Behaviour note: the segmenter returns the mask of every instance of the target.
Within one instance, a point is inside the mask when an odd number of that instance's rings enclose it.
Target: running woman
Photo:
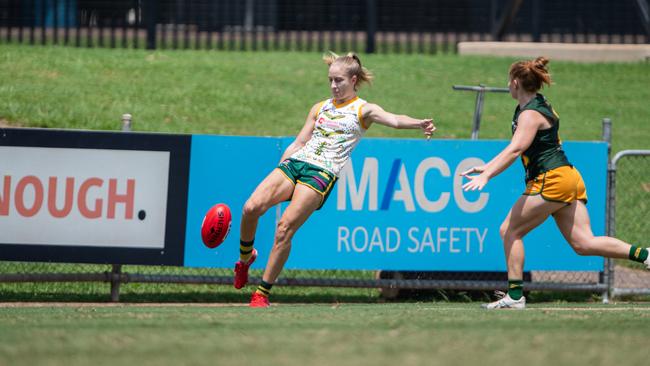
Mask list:
[[[520,156],[526,172],[526,188],[522,196],[516,201],[499,229],[503,241],[508,271],[508,292],[495,302],[483,304],[483,308],[492,309],[512,308],[525,309],[526,299],[522,296],[523,284],[524,247],[522,239],[529,232],[544,222],[549,216],[553,216],[558,228],[578,255],[595,255],[613,258],[624,258],[643,263],[650,269],[647,249],[631,245],[615,238],[605,236],[595,237],[592,232],[588,212],[586,208],[587,196],[585,185],[579,172],[569,161],[562,149],[559,135],[560,119],[546,98],[538,92],[545,84],[550,86],[551,78],[547,68],[548,59],[540,57],[534,60],[514,62],[510,67],[508,85],[511,96],[518,101],[512,123],[513,136],[510,144],[486,165],[474,167],[461,174],[470,180],[462,186],[465,191],[482,190],[489,180],[503,171]]]
[[[357,91],[362,84],[371,82],[372,74],[362,65],[358,55],[351,53],[341,57],[332,53],[323,58],[329,67],[328,76],[332,98],[315,104],[310,110],[305,123],[295,140],[284,152],[277,167],[261,182],[244,205],[241,221],[240,242],[240,258],[234,268],[234,287],[240,289],[247,284],[249,267],[257,258],[257,250],[253,248],[258,219],[270,208],[283,201],[291,201],[277,224],[273,246],[260,284],[251,296],[250,307],[268,307],[271,289],[279,275],[289,255],[294,234],[316,209],[320,209],[327,199],[342,168],[349,159],[353,150],[369,127],[374,123],[398,129],[421,129],[428,140],[435,129],[432,119],[417,119],[404,115],[397,115],[386,111],[376,104],[369,103],[357,96]]]

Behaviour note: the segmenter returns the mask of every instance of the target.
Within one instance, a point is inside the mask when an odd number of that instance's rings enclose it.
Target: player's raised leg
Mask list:
[[[645,264],[650,268],[650,262],[647,249],[631,245],[616,238],[605,236],[594,236],[591,228],[589,215],[585,204],[581,201],[574,201],[569,205],[559,210],[553,214],[554,218],[559,229],[577,254],[582,255],[594,255],[612,258],[624,258]]]
[[[495,302],[483,304],[483,307],[489,309],[512,308],[521,309],[525,308],[525,297],[523,297],[523,278],[524,252],[523,239],[526,234],[536,227],[543,223],[549,215],[563,206],[563,203],[545,201],[540,195],[532,196],[522,195],[512,208],[500,228],[500,234],[503,241],[508,271],[508,292]]]
[[[321,193],[317,192],[311,187],[301,184],[297,184],[295,188],[293,197],[290,204],[284,212],[276,228],[274,243],[263,277],[262,283],[253,294],[250,305],[254,307],[265,307],[269,305],[268,298],[271,288],[277,279],[282,269],[288,258],[291,249],[292,239],[297,230],[301,227],[308,218],[321,204],[323,198]]]
[[[290,199],[293,195],[294,185],[289,179],[276,168],[260,183],[243,207],[240,229],[240,260],[235,264],[234,275],[234,287],[240,289],[246,285],[248,281],[248,270],[250,266],[255,260],[258,252],[253,248],[256,229],[259,218],[271,207],[283,201]]]

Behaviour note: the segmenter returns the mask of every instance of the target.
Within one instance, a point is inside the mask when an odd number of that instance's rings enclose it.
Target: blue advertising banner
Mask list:
[[[308,220],[294,237],[291,255],[285,267],[295,269],[365,269],[441,271],[502,271],[506,269],[499,228],[510,208],[524,190],[523,171],[520,161],[491,181],[482,192],[463,192],[460,172],[490,160],[509,142],[503,141],[365,139],[357,147],[350,162],[344,169],[327,203]],[[185,266],[231,267],[237,258],[238,249],[239,219],[244,202],[257,185],[277,164],[283,150],[294,138],[266,138],[193,136],[192,145],[185,253]],[[550,218],[525,238],[526,270],[602,270],[604,260],[599,257],[581,257],[575,254],[555,226],[554,219]],[[607,150],[605,142],[566,142],[564,146],[571,162],[579,168],[588,188],[590,213],[594,235],[604,235]],[[220,247],[211,251],[201,244],[199,229],[203,215],[211,205],[220,202],[228,204],[233,212],[233,224],[230,235]],[[260,221],[255,244],[262,258],[253,267],[263,268],[273,241],[274,224],[286,202],[278,210],[272,209]]]
[[[245,202],[256,187],[277,165],[284,149],[278,145],[282,142],[277,138],[192,135],[187,219],[185,245],[184,265],[194,267],[213,267],[222,268],[233,267],[239,256],[239,237],[241,210]],[[206,212],[216,203],[225,203],[230,207],[232,214],[232,225],[227,240],[215,249],[210,249],[203,245],[200,233],[201,223]],[[276,216],[275,206],[261,218],[258,225],[256,247],[261,253],[268,254],[272,245]],[[258,268],[264,268],[265,258],[254,264]]]
[[[330,199],[320,212],[315,213],[297,233],[287,268],[480,271],[506,271],[502,242],[499,235],[499,228],[510,208],[524,190],[523,171],[520,161],[489,182],[482,192],[464,192],[461,187],[463,183],[460,173],[473,166],[487,162],[507,145],[507,141],[430,141],[367,139],[358,146],[351,162],[342,173]],[[603,259],[599,257],[580,257],[574,253],[550,219],[525,238],[526,270],[603,270]],[[604,225],[607,149],[604,143],[569,143],[564,144],[570,161],[580,169],[588,188],[590,213],[594,234],[604,235]]]
[[[256,186],[278,165],[281,155],[294,138],[148,134],[22,129],[6,129],[0,144],[3,154],[15,158],[0,161],[0,243],[2,260],[181,265],[193,267],[231,268],[238,257],[241,209]],[[285,267],[297,269],[346,269],[436,271],[504,271],[505,263],[499,228],[510,208],[524,190],[523,170],[519,162],[491,181],[482,192],[463,192],[460,172],[493,158],[508,142],[499,141],[378,139],[363,139],[342,172],[327,203],[308,220],[294,237],[292,252]],[[576,256],[551,219],[525,237],[526,270],[603,270],[603,258]],[[606,186],[607,145],[599,142],[566,142],[564,146],[571,162],[579,168],[587,185],[593,234],[604,235]],[[201,243],[200,228],[205,213],[216,203],[225,203],[231,208],[233,219],[230,235],[220,247],[211,250]],[[259,221],[255,245],[261,255],[254,268],[264,268],[273,243],[275,225],[287,203],[271,208]],[[24,230],[35,225],[46,230]]]

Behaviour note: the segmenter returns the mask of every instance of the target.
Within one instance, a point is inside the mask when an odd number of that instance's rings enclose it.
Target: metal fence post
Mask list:
[[[473,91],[477,92],[474,115],[473,118],[473,124],[471,136],[471,140],[477,140],[479,135],[480,127],[480,122],[482,114],[483,107],[485,95],[486,92],[493,92],[504,93],[509,92],[508,88],[489,87],[482,84],[477,85],[479,86],[472,86],[454,85],[452,86],[453,90],[458,90]]]
[[[613,229],[612,222],[614,217],[613,214],[613,210],[615,206],[612,202],[615,196],[615,173],[612,169],[611,154],[611,135],[612,123],[610,118],[604,118],[602,122],[602,140],[607,143],[607,176],[606,199],[606,232],[608,236],[613,236],[611,230]],[[603,293],[603,303],[609,303],[613,282],[613,260],[609,258],[605,258],[603,274],[603,281],[606,285],[606,289]]]
[[[120,289],[121,281],[121,274],[122,264],[113,264],[111,273],[110,277],[111,289],[111,302],[119,302]],[[123,114],[121,119],[122,127],[122,132],[130,132],[131,130],[132,115],[127,113]]]
[[[366,53],[375,53],[376,45],[377,14],[377,0],[367,0],[366,5],[367,14],[366,15],[367,26]]]
[[[637,7],[639,16],[648,38],[650,43],[650,8],[645,0],[636,0]]]
[[[113,264],[110,278],[111,288],[111,302],[119,302],[120,289],[121,281],[121,272],[122,264]]]
[[[121,118],[122,124],[122,131],[125,132],[129,132],[131,131],[131,127],[132,115],[127,113],[122,115],[122,120]]]
[[[158,17],[158,0],[145,0],[144,9],[144,13],[143,15],[145,20],[146,34],[146,48],[150,50],[156,49],[156,24]]]
[[[540,42],[541,40],[540,18],[541,18],[541,6],[542,0],[533,0],[532,4],[533,8],[532,13],[533,18],[532,23],[532,33],[534,42]]]
[[[480,121],[482,114],[484,99],[484,93],[486,92],[482,89],[477,92],[475,106],[475,110],[473,118],[473,125],[471,137],[472,140],[477,140],[479,135],[480,125]],[[479,84],[479,87],[484,88],[486,86],[483,84]]]
[[[643,157],[650,158],[650,150],[624,150],[616,153],[611,160],[610,179],[611,189],[611,197],[610,201],[611,205],[610,216],[611,214],[611,221],[609,226],[608,235],[613,237],[617,237],[617,228],[616,211],[617,201],[616,188],[618,177],[619,163],[622,159],[632,157]],[[643,283],[639,286],[637,285],[632,288],[625,286],[621,287],[617,287],[614,281],[616,273],[612,260],[610,263],[610,293],[612,298],[621,295],[646,295],[650,294],[650,287],[647,280],[642,279]],[[629,215],[624,215],[630,211],[630,201],[626,197],[629,187],[629,178],[624,175],[621,181],[623,183],[622,188],[624,194],[620,196],[624,199],[621,201],[623,209],[620,216],[622,222],[627,222],[626,217],[629,219]],[[642,185],[641,189],[648,191],[648,189],[643,182],[636,182]],[[627,282],[631,279],[628,275],[621,275]],[[636,205],[636,208],[645,208],[645,205]],[[632,171],[640,168],[637,166],[633,166]],[[622,172],[629,171],[629,165],[628,168],[624,168]],[[630,229],[624,227],[625,234]],[[646,221],[640,220],[644,223]]]

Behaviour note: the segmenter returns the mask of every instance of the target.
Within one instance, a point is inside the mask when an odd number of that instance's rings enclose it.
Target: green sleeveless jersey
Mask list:
[[[521,157],[526,173],[526,181],[532,180],[540,174],[559,167],[571,165],[562,149],[561,142],[559,135],[559,117],[543,95],[538,93],[535,97],[522,108],[518,104],[515,110],[512,125],[512,133],[514,134],[518,125],[518,118],[521,113],[526,110],[533,110],[538,112],[544,116],[550,123],[553,127],[543,130],[538,130],[533,141],[527,150],[523,153]]]

